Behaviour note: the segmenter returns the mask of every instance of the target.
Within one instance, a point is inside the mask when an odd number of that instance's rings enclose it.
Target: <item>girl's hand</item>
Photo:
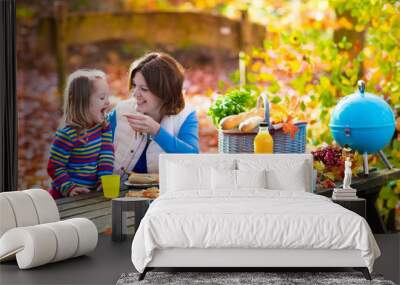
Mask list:
[[[147,115],[141,114],[124,114],[133,130],[139,132],[143,133],[147,133],[151,135],[153,135],[157,134],[160,128],[160,124],[157,122],[151,117]]]
[[[71,197],[79,195],[83,193],[89,193],[90,191],[89,189],[82,187],[77,187],[75,188],[69,192],[69,196]]]

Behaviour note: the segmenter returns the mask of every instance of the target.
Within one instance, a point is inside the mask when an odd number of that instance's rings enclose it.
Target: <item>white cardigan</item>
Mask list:
[[[116,105],[116,120],[117,122],[114,137],[115,160],[114,161],[114,173],[123,176],[124,172],[123,169],[129,171],[135,166],[141,155],[146,145],[147,135],[135,134],[124,114],[129,113],[133,113],[136,108],[136,98],[132,98],[127,100],[121,101]],[[164,116],[160,124],[162,128],[172,135],[177,136],[182,125],[188,116],[193,110],[186,104],[185,108],[177,115]],[[149,173],[158,173],[159,161],[159,154],[165,151],[152,139],[146,151],[147,169]]]

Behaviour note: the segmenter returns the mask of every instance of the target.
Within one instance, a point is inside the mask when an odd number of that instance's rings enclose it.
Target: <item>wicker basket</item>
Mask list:
[[[269,130],[273,138],[274,143],[273,152],[276,153],[305,153],[306,143],[306,129],[307,123],[303,122],[294,123],[299,129],[296,133],[294,139],[291,138],[289,133],[284,133],[281,125],[278,125],[270,126]],[[257,134],[257,131],[244,133],[237,130],[218,130],[218,147],[219,153],[254,153],[254,139]],[[257,107],[260,107],[261,102],[264,102],[266,120],[270,121],[269,106],[266,96],[259,96],[257,103]]]

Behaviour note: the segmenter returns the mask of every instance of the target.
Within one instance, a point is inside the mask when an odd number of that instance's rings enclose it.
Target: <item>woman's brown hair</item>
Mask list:
[[[161,109],[162,115],[176,115],[185,107],[185,103],[182,91],[184,76],[184,69],[174,58],[167,54],[159,52],[152,52],[134,61],[130,66],[129,79],[129,90],[132,90],[132,80],[137,72],[141,72],[141,73],[145,79],[147,86],[151,92],[162,100],[163,104]]]
[[[91,127],[92,122],[89,116],[90,97],[93,92],[95,79],[106,79],[104,72],[94,69],[79,69],[69,75],[64,94],[64,124],[72,126],[76,128],[78,132]]]

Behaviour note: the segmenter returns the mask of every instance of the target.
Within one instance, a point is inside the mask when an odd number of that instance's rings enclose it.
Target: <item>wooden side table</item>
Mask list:
[[[134,215],[135,221],[134,225],[135,227],[135,233],[138,228],[140,223],[146,212],[148,208],[150,203],[153,199],[148,198],[134,197],[121,197],[119,198],[114,198],[112,201],[112,241],[122,241],[126,239],[127,226],[126,223],[126,211],[134,211]]]
[[[350,200],[332,199],[333,202],[338,204],[345,208],[350,210],[356,213],[366,219],[366,199],[360,198],[355,198]]]

